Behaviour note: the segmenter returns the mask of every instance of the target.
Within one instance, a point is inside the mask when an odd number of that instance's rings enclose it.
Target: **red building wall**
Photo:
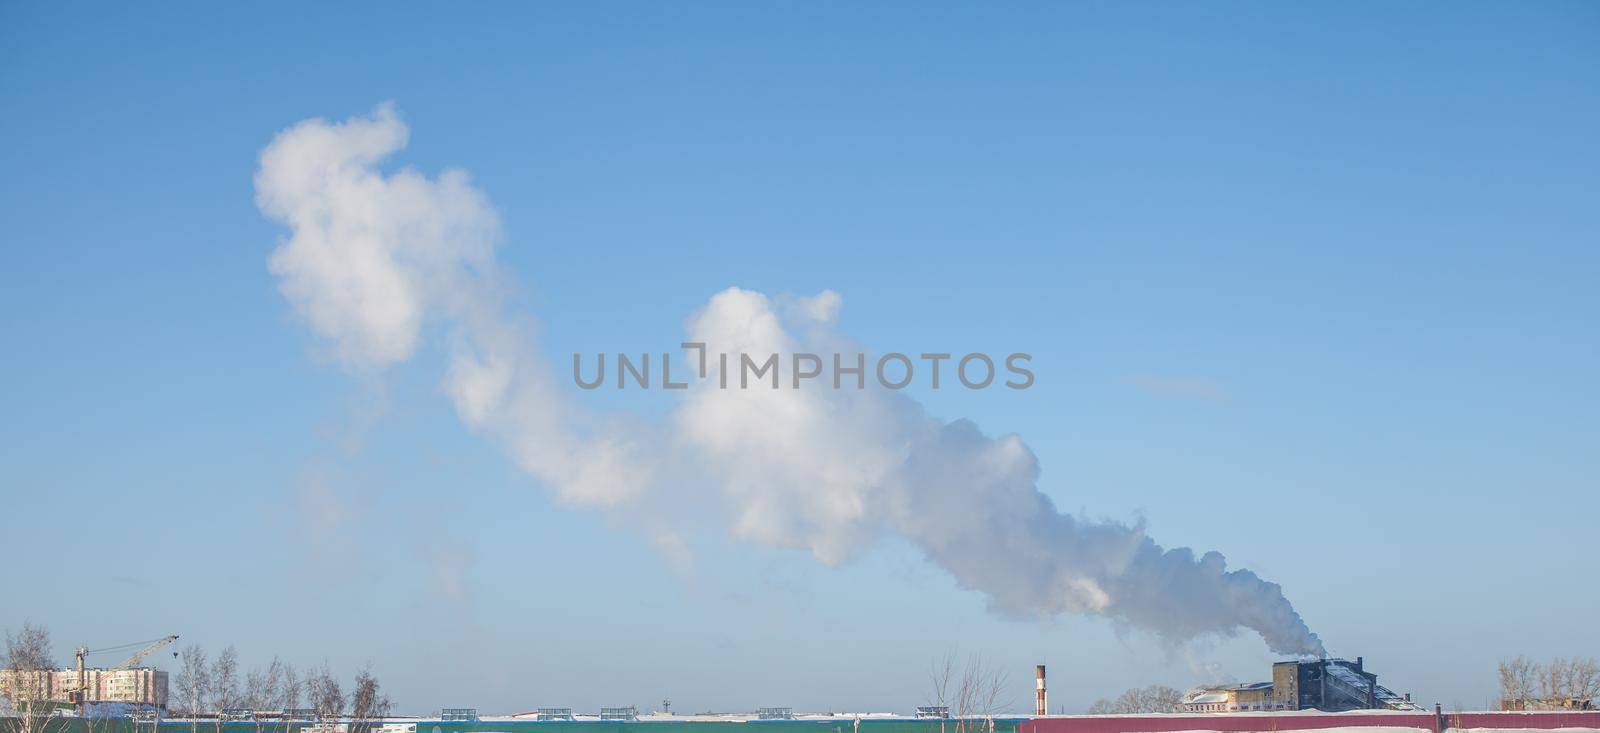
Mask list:
[[[1340,727],[1404,727],[1439,733],[1452,728],[1528,728],[1532,729],[1585,728],[1600,730],[1600,712],[1504,712],[1448,713],[1438,716],[1431,712],[1347,713],[1214,714],[1127,716],[1082,716],[1038,718],[1021,722],[1018,733],[1157,733],[1200,730],[1248,733],[1271,733],[1279,731],[1312,730]]]
[[[1538,729],[1561,728],[1588,728],[1600,730],[1600,711],[1556,711],[1512,712],[1479,712],[1447,713],[1443,715],[1444,725],[1454,728],[1534,728]]]

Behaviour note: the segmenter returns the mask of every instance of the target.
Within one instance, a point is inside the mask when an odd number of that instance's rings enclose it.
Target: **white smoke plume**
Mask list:
[[[598,415],[575,406],[539,354],[528,326],[507,314],[494,258],[500,230],[493,207],[462,171],[446,171],[434,180],[410,169],[385,174],[377,165],[405,146],[409,131],[389,104],[369,116],[336,123],[313,118],[283,131],[263,150],[255,180],[258,208],[290,230],[269,261],[283,294],[342,364],[359,373],[379,370],[408,360],[431,323],[448,335],[452,359],[445,387],[464,423],[493,440],[564,503],[624,513],[658,502],[703,502],[729,517],[731,533],[746,541],[807,550],[823,563],[838,564],[889,532],[908,539],[964,587],[985,593],[995,611],[1020,618],[1092,613],[1153,632],[1172,643],[1252,629],[1280,654],[1322,654],[1324,648],[1276,586],[1245,570],[1229,570],[1221,554],[1162,549],[1139,526],[1090,521],[1061,513],[1037,487],[1038,460],[1018,436],[988,437],[969,421],[941,422],[900,392],[810,386],[799,389],[716,389],[716,361],[667,422],[656,424],[625,415]],[[685,322],[688,340],[707,343],[707,353],[853,353],[856,349],[836,327],[842,299],[830,290],[809,298],[776,299],[731,287],[715,295]],[[668,524],[644,525],[675,563],[684,561],[685,545]]]

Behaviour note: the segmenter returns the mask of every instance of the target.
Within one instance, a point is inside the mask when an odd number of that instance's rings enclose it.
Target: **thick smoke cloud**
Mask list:
[[[995,611],[1018,618],[1091,613],[1153,632],[1174,643],[1252,629],[1280,654],[1321,654],[1324,649],[1277,587],[1246,570],[1229,570],[1221,554],[1161,548],[1138,526],[1089,521],[1061,513],[1037,487],[1039,463],[1018,435],[986,436],[970,421],[941,422],[900,392],[836,389],[818,380],[801,389],[716,389],[716,360],[668,420],[654,424],[626,415],[598,415],[575,406],[539,354],[527,324],[507,314],[494,256],[500,226],[487,198],[458,170],[431,179],[410,169],[385,174],[376,166],[407,143],[408,129],[388,104],[367,117],[337,123],[312,119],[282,131],[262,153],[256,184],[258,207],[290,230],[269,261],[283,294],[343,365],[361,374],[410,359],[430,323],[446,334],[452,358],[445,388],[465,424],[493,440],[564,503],[626,514],[664,498],[713,506],[740,540],[806,550],[823,563],[838,564],[880,537],[893,533],[909,540],[965,587],[985,593]],[[731,287],[715,295],[686,321],[686,340],[705,342],[709,353],[850,353],[857,349],[836,326],[842,298],[829,291],[808,298],[776,298]],[[669,524],[641,524],[676,562],[684,562],[685,544]]]

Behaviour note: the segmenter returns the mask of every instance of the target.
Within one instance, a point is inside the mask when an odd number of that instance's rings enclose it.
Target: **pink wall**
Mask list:
[[[1558,712],[1480,712],[1444,713],[1445,725],[1450,727],[1473,728],[1589,728],[1600,729],[1600,711]]]
[[[1322,714],[1245,714],[1118,716],[1081,716],[1031,719],[1020,723],[1019,733],[1159,733],[1171,731],[1209,730],[1248,733],[1372,726],[1416,728],[1436,733],[1448,728],[1587,728],[1600,729],[1600,711],[1587,712],[1501,712],[1445,713],[1440,721],[1432,712],[1418,712]]]

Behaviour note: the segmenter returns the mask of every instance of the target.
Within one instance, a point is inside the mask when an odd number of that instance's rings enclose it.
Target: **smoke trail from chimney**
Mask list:
[[[464,423],[493,441],[564,503],[632,516],[675,563],[687,563],[687,545],[672,522],[645,519],[664,506],[717,507],[741,540],[807,550],[823,563],[836,564],[887,533],[905,537],[963,586],[983,592],[997,613],[1041,619],[1063,613],[1092,614],[1153,632],[1172,643],[1252,629],[1279,653],[1316,655],[1324,650],[1277,586],[1246,570],[1229,570],[1222,554],[1163,548],[1147,536],[1143,525],[1088,520],[1061,513],[1038,487],[1038,460],[1017,435],[987,436],[968,420],[941,421],[905,395],[880,389],[717,390],[715,368],[693,387],[670,418],[658,423],[627,415],[597,415],[574,404],[539,354],[527,323],[508,314],[497,258],[499,220],[487,197],[455,169],[431,179],[409,168],[386,174],[376,166],[404,146],[410,133],[390,104],[341,123],[310,119],[283,131],[262,151],[255,184],[260,211],[289,229],[268,262],[283,295],[343,366],[358,375],[374,374],[409,360],[422,345],[424,328],[442,328],[451,352],[445,388]],[[837,326],[842,299],[830,290],[808,298],[775,298],[731,287],[715,295],[685,322],[688,341],[705,342],[710,353],[838,353],[853,345]]]

